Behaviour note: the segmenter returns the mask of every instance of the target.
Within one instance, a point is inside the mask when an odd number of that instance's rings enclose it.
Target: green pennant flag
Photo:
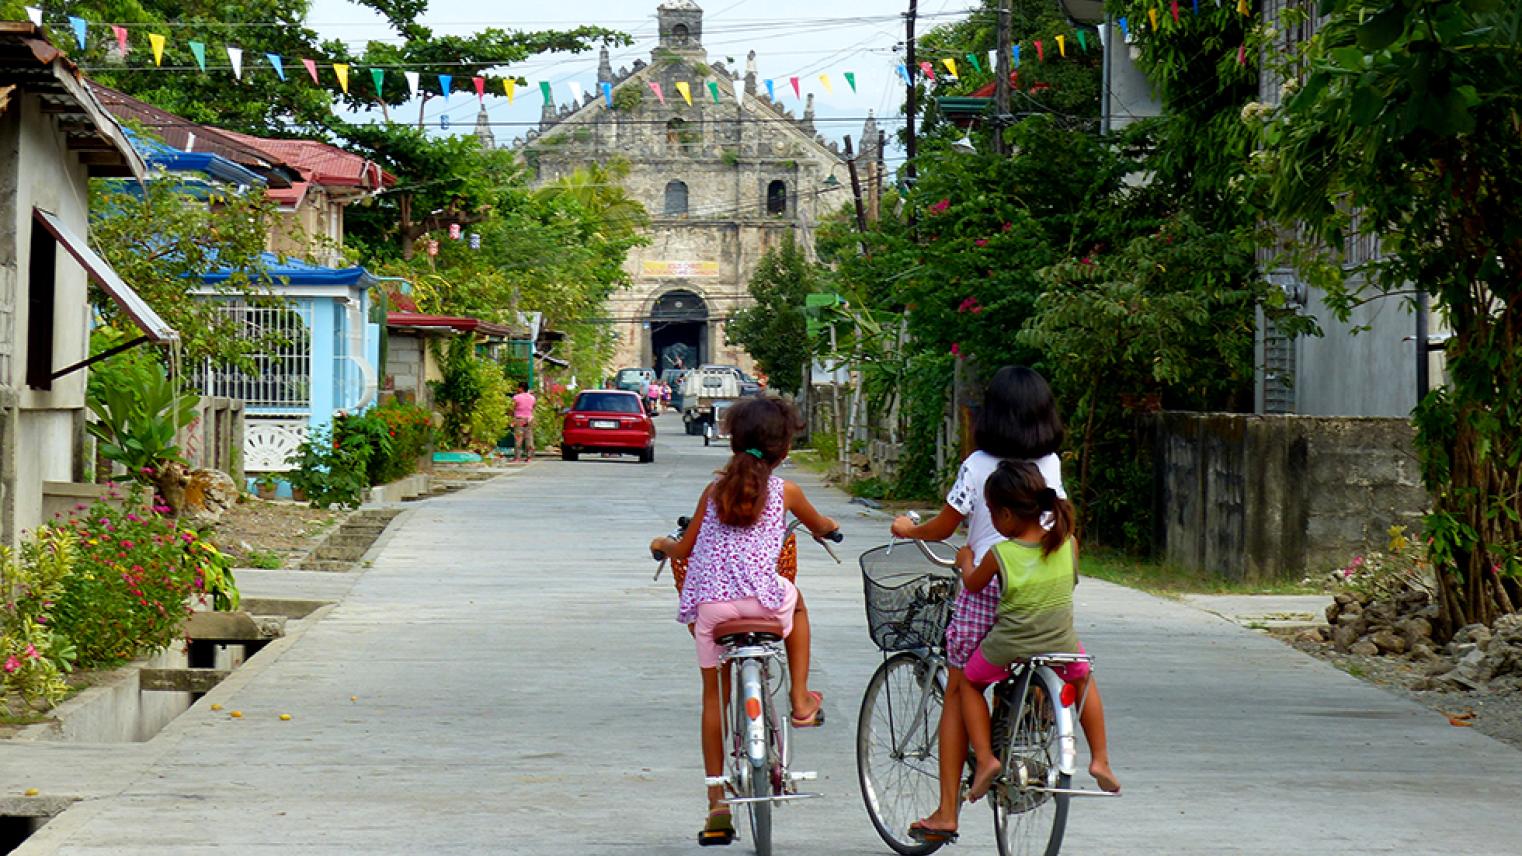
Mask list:
[[[551,91],[551,84],[547,81],[541,81],[539,85],[546,104],[553,104],[553,99]]]
[[[856,78],[854,72],[844,72],[843,76],[848,83],[853,93],[855,93],[857,88],[856,85]]]
[[[385,73],[383,68],[372,67],[370,70],[377,94],[384,99],[384,77]]]
[[[716,104],[720,103],[720,94],[718,85],[716,81],[708,81],[708,87],[713,100]]]
[[[1085,35],[1085,31],[1081,28],[1076,31],[1076,36],[1082,51],[1086,52],[1087,48]]]
[[[980,61],[977,55],[973,53],[968,53],[966,57],[978,73],[982,73],[982,69]]]
[[[206,70],[206,45],[198,41],[190,41],[188,44],[200,69],[204,73]]]

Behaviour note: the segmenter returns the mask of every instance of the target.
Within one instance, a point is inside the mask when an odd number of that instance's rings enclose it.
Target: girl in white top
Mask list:
[[[1006,366],[998,371],[990,383],[975,419],[974,438],[979,450],[966,459],[939,515],[917,527],[906,515],[896,519],[891,528],[895,537],[941,542],[954,536],[963,521],[968,525],[968,544],[975,566],[1003,536],[994,527],[983,493],[985,482],[1003,460],[1025,460],[1034,463],[1049,486],[1065,499],[1058,454],[1065,432],[1050,387],[1040,374],[1023,366]],[[911,826],[910,835],[928,842],[944,842],[956,839],[961,773],[967,758],[968,736],[960,717],[943,709],[939,736],[940,804],[936,812]],[[1000,591],[996,583],[977,593],[959,593],[947,631],[948,697],[963,681],[962,667],[996,620]],[[1087,703],[1097,702],[1097,691]]]

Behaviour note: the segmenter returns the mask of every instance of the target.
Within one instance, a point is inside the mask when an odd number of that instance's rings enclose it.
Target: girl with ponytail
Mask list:
[[[795,585],[778,574],[778,560],[783,547],[788,513],[793,515],[816,536],[823,537],[839,529],[836,523],[813,508],[800,487],[773,474],[787,456],[801,421],[793,406],[780,398],[756,397],[743,400],[728,410],[727,423],[733,456],[702,495],[692,522],[681,539],[659,538],[650,547],[674,560],[688,560],[677,620],[692,626],[703,680],[702,737],[706,774],[712,778],[723,775],[724,754],[718,669],[722,651],[712,632],[718,624],[735,619],[774,619],[782,624],[789,661],[793,728],[814,727],[823,723],[822,694],[808,690],[810,656],[808,615]],[[709,787],[709,817],[700,841],[727,844],[734,831],[721,787]]]
[[[958,694],[959,709],[978,762],[967,800],[980,799],[1002,768],[992,748],[989,710],[983,694],[985,688],[1008,677],[1011,663],[1038,654],[1068,652],[1084,653],[1073,626],[1073,591],[1078,575],[1073,507],[1045,482],[1037,467],[1027,461],[1003,461],[989,477],[982,491],[995,527],[1005,539],[994,545],[975,567],[971,550],[964,547],[957,555],[965,589],[981,592],[998,576],[1002,589],[995,625],[967,661]],[[1081,722],[1091,751],[1090,773],[1105,791],[1118,792],[1121,788],[1110,767],[1102,703],[1087,663],[1075,663],[1055,669],[1086,700],[1081,709]]]

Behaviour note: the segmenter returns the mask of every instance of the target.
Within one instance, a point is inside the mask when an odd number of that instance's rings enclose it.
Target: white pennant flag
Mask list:
[[[998,55],[998,51],[996,50],[990,50],[988,55],[989,59],[989,63],[987,67],[990,73],[995,75],[996,78],[998,66],[997,61]]]
[[[735,78],[730,81],[736,103],[739,107],[743,108],[744,82]]]
[[[243,52],[241,48],[227,46],[226,51],[230,61],[235,78],[241,81]]]
[[[574,104],[579,107],[582,103],[583,99],[583,88],[578,82],[570,81],[567,86],[571,93]]]
[[[1107,34],[1108,30],[1108,24],[1097,27],[1097,32],[1102,48],[1106,47]]]
[[[419,72],[411,71],[404,71],[403,74],[409,89],[410,95],[413,99],[418,96],[420,77]]]
[[[39,7],[27,6],[25,10],[29,18],[34,25],[40,27],[42,26],[42,11]]]

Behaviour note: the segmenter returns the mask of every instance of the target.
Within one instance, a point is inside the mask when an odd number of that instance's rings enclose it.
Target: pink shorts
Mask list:
[[[985,658],[980,646],[973,651],[963,671],[964,677],[975,686],[981,689],[1009,678],[1011,668],[995,666]],[[1053,666],[1053,671],[1067,683],[1076,683],[1087,677],[1091,671],[1089,664],[1080,662]],[[1081,643],[1077,653],[1086,653]]]
[[[757,598],[751,597],[736,601],[717,602],[700,604],[694,628],[694,634],[700,668],[715,668],[719,665],[724,648],[714,639],[713,630],[718,624],[737,619],[773,619],[781,622],[784,638],[792,632],[794,615],[798,600],[798,592],[795,586],[785,579],[780,579],[787,592],[781,608],[773,610],[762,605]]]

